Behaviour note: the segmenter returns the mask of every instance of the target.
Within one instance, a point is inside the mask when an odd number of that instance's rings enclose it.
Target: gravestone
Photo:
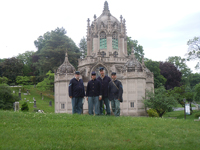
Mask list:
[[[19,102],[15,102],[14,105],[14,111],[19,111]]]
[[[27,96],[29,94],[29,90],[27,90]]]
[[[42,98],[42,93],[40,93],[40,94]]]
[[[36,87],[35,83],[34,85],[34,89]]]
[[[15,94],[15,91],[12,92]]]
[[[34,100],[34,108],[37,108],[36,104],[36,100]]]
[[[24,93],[24,95],[27,95],[27,93]]]
[[[42,96],[42,100],[44,100],[44,96]]]
[[[49,106],[52,106],[52,101],[49,101]]]
[[[21,101],[21,89],[19,89],[19,98]]]

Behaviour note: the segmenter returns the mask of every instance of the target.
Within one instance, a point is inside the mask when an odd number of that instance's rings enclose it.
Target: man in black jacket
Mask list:
[[[105,73],[104,69],[102,66],[99,70],[100,72],[100,76],[96,79],[101,82],[102,88],[102,100],[100,102],[100,115],[104,114],[103,113],[103,105],[105,102],[106,108],[107,115],[110,115],[110,106],[109,102],[110,104],[108,97],[108,85],[111,80],[110,77],[106,76]]]
[[[114,73],[113,71],[111,75],[112,81],[109,82],[108,89],[109,101],[110,99],[111,103],[112,110],[115,116],[120,116],[120,102],[122,102],[123,101],[122,96],[123,92],[123,88],[121,82],[115,78],[117,78],[115,71]]]
[[[101,101],[102,97],[101,83],[97,80],[96,79],[96,73],[94,72],[92,72],[91,76],[92,80],[89,81],[87,85],[87,89],[86,94],[88,102],[88,106],[89,114],[92,115],[94,114],[93,111],[93,107],[95,107],[95,111],[95,115],[99,115],[99,101]]]
[[[81,72],[77,71],[75,73],[75,78],[71,79],[69,86],[69,96],[72,100],[72,111],[73,115],[75,113],[81,114],[82,112],[82,102],[83,98],[85,95],[84,85],[82,79],[80,79],[80,73]]]

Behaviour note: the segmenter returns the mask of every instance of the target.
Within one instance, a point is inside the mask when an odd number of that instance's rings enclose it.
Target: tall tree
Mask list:
[[[150,59],[145,59],[145,65],[152,73],[153,71],[154,77],[154,88],[157,88],[161,86],[164,86],[166,81],[167,81],[166,77],[165,79],[164,76],[160,74],[160,70],[159,65],[160,63],[156,61],[148,60]]]
[[[191,73],[188,77],[189,83],[192,89],[196,84],[200,83],[200,73]]]
[[[184,58],[179,57],[181,56],[175,56],[171,57],[168,57],[167,61],[173,63],[176,68],[182,73],[181,83],[184,84],[189,84],[188,76],[191,74],[191,70],[190,69],[186,64],[186,59]]]
[[[85,37],[84,37],[80,40],[79,47],[81,52],[84,53],[85,57],[87,54],[87,41]]]
[[[187,42],[188,48],[188,53],[187,51],[188,59],[189,60],[197,59],[199,61],[195,67],[196,69],[200,69],[200,35],[199,37],[195,37],[192,39],[191,39]]]
[[[132,40],[131,37],[127,37],[127,49],[128,55],[130,55],[132,50],[132,48],[134,48],[134,52],[135,56],[138,60],[138,61],[142,62],[142,57],[144,56],[144,52],[143,47],[144,46],[138,45],[138,41],[136,40]]]
[[[24,65],[23,70],[23,75],[26,76],[34,75],[33,70],[32,62],[33,64],[32,60],[32,56],[33,56],[35,52],[33,51],[26,51],[25,53],[19,54],[17,54],[19,55],[15,57],[20,60]]]
[[[167,90],[172,89],[177,86],[179,87],[181,84],[180,85],[182,74],[181,76],[181,72],[175,67],[173,63],[167,62],[160,62],[160,66],[159,67],[161,71],[161,73],[160,71],[161,75],[163,75],[167,80],[165,84],[165,87]]]
[[[80,58],[80,51],[72,39],[65,35],[66,34],[66,30],[63,28],[58,28],[50,32],[46,32],[43,36],[39,36],[37,40],[34,41],[35,46],[39,49],[38,50],[36,53],[36,54],[38,57],[38,61],[34,63],[34,65],[39,71],[40,75],[45,75],[49,70],[54,71],[54,69],[56,69],[63,63],[65,56],[66,50],[67,50],[69,58],[69,60],[74,67],[77,67],[78,63],[78,58]]]
[[[198,84],[196,84],[195,89],[194,100],[199,102],[200,100],[200,83]]]
[[[6,59],[2,64],[1,62],[2,72],[3,72],[2,75],[3,76],[7,77],[9,80],[8,84],[12,83],[16,83],[16,77],[18,76],[22,76],[23,74],[23,63],[19,60],[14,57],[13,57],[9,59]]]

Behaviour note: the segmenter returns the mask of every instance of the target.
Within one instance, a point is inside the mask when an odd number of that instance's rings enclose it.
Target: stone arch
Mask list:
[[[109,70],[108,67],[101,63],[96,64],[95,67],[94,65],[90,71],[90,76],[93,70],[94,71],[95,71],[97,75],[96,76],[96,77],[100,76],[99,69],[100,67],[104,67],[105,73],[105,75],[108,75],[109,74]]]

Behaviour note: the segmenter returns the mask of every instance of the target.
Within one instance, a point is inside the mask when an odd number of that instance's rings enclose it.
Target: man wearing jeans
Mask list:
[[[112,81],[109,82],[108,91],[109,99],[111,102],[111,104],[112,110],[115,116],[120,116],[120,102],[122,102],[123,101],[122,96],[123,92],[123,88],[121,82],[115,78],[117,78],[115,71],[114,73],[113,71],[111,75]]]
[[[111,80],[110,77],[106,76],[105,73],[104,69],[102,66],[99,70],[100,74],[100,76],[96,79],[101,82],[102,88],[102,100],[100,102],[100,115],[104,114],[103,113],[103,106],[105,102],[106,108],[106,114],[109,115],[110,115],[110,107],[109,102],[110,104],[108,97],[108,85]]]
[[[87,85],[86,95],[87,97],[89,110],[88,108],[89,111],[89,115],[93,115],[94,114],[93,111],[94,106],[95,108],[95,115],[99,115],[99,100],[100,102],[102,97],[101,94],[101,83],[97,80],[96,79],[96,73],[94,72],[92,72],[91,76],[92,80],[89,81]]]
[[[74,114],[76,113],[81,114],[82,112],[82,102],[84,95],[85,97],[85,92],[83,82],[81,78],[80,80],[80,73],[81,72],[77,71],[75,73],[75,78],[71,79],[69,86],[69,96],[72,100],[72,113]]]

